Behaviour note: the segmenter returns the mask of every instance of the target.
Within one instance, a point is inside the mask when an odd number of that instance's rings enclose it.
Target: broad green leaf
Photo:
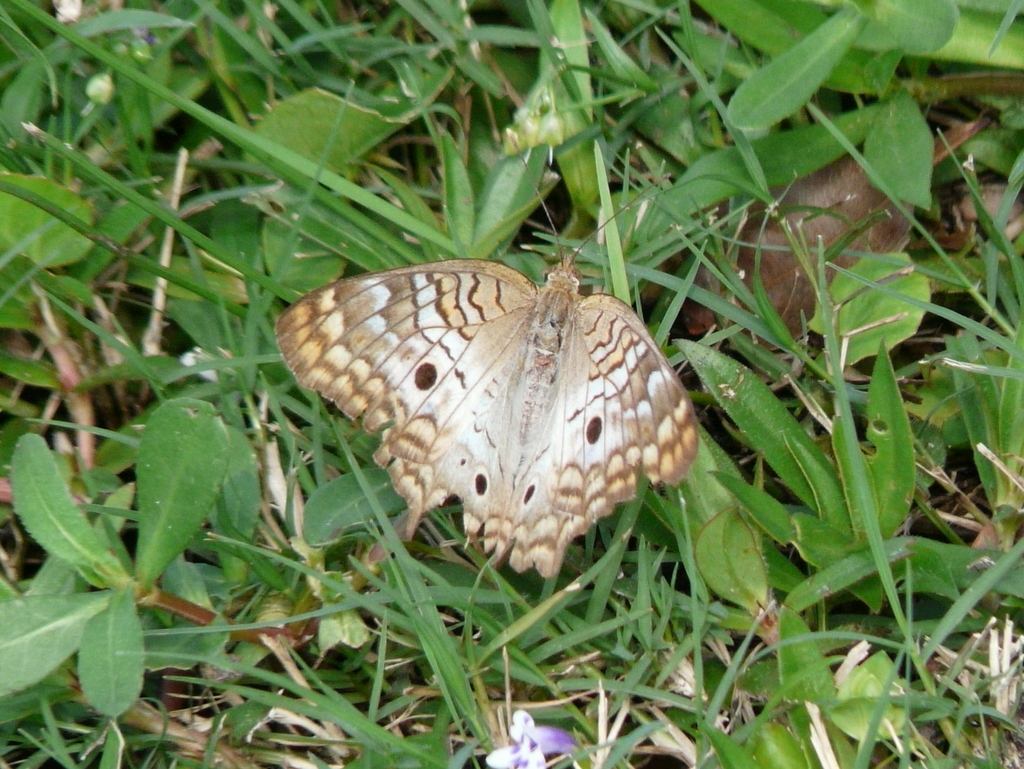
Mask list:
[[[31,433],[35,425],[27,419],[18,417],[8,414],[8,417],[0,427],[0,468],[9,467],[17,447],[17,442],[25,435]]]
[[[752,733],[750,746],[759,769],[811,769],[811,764],[794,734],[781,723],[767,722]]]
[[[318,89],[307,89],[277,103],[256,127],[256,133],[334,171],[341,171],[378,147],[388,137],[420,115],[425,104],[418,103],[396,85],[372,96],[361,92],[349,99]],[[432,71],[420,73],[428,100],[432,102],[449,78],[449,71],[439,67]]]
[[[872,0],[868,2],[861,0],[858,3],[894,42],[899,49],[907,54],[923,54],[939,50],[951,39],[959,19],[959,11],[955,0]]]
[[[482,193],[477,197],[478,205],[472,251],[469,255],[474,258],[487,258],[504,242],[517,232],[530,213],[535,210],[543,199],[542,181],[547,163],[543,152],[532,152],[528,157],[514,156],[502,157],[492,166]]]
[[[106,592],[61,596],[36,596],[0,601],[0,658],[0,696],[4,696],[29,686],[41,680],[78,649],[87,623],[107,605],[112,595]]]
[[[788,595],[785,602],[786,606],[795,611],[802,612],[816,603],[845,590],[849,589],[858,583],[877,574],[877,566],[870,551],[864,549],[837,560],[827,567],[808,578]],[[908,558],[911,554],[912,540],[901,538],[887,541],[884,545],[888,562],[893,563]]]
[[[656,92],[658,88],[657,82],[646,73],[636,62],[633,58],[622,49],[598,16],[587,9],[586,14],[590,31],[606,62],[618,79],[635,87],[645,92]]]
[[[965,548],[959,547],[960,553],[952,553],[949,561],[940,565],[936,570],[939,574],[947,574],[949,579],[957,579],[968,584],[973,581],[976,571],[977,557],[962,568],[958,568],[965,555],[972,554],[977,555],[977,550],[969,550],[964,554]],[[1017,598],[1024,598],[1024,564],[1018,564],[999,580],[997,585],[993,588],[994,592]],[[988,554],[994,559],[999,558],[1000,552],[992,551]],[[947,587],[947,585],[939,585],[939,587]],[[947,546],[951,548],[956,546]],[[940,570],[944,568],[945,572]]]
[[[702,577],[709,587],[720,596],[746,609],[750,614],[755,615],[768,605],[768,588],[765,564],[754,534],[735,510],[722,512],[705,525],[698,535],[695,545],[695,558]]]
[[[245,648],[245,644],[239,645],[231,642],[229,626],[219,620],[214,625],[222,629],[217,632],[210,632],[210,628],[205,628],[204,632],[173,635],[156,635],[146,639],[145,650],[145,665],[147,670],[156,670],[167,667],[181,668],[183,660],[215,660],[222,655],[226,655],[226,647],[231,643],[233,652],[243,656],[243,659],[254,650]]]
[[[25,304],[20,302],[8,301],[0,306],[0,328],[7,329],[14,329],[29,330],[35,327],[31,311]]]
[[[729,103],[728,116],[733,125],[742,130],[760,130],[768,128],[796,111],[807,102],[850,48],[865,23],[864,18],[851,9],[844,9],[833,16],[816,30],[754,74],[739,87]]]
[[[773,57],[777,57],[794,46],[800,39],[812,33],[828,19],[828,15],[812,3],[769,0],[698,0],[698,4],[717,20],[722,27],[747,44]],[[900,58],[899,54],[877,53],[851,48],[838,62],[825,81],[827,88],[854,93],[882,93],[887,89]],[[739,73],[740,78],[747,78],[750,73]]]
[[[0,372],[20,382],[33,386],[59,391],[61,387],[61,383],[53,366],[45,361],[39,361],[19,356],[0,350]]]
[[[227,538],[250,542],[261,512],[262,493],[259,476],[260,471],[250,439],[246,434],[234,427],[228,427],[229,448],[227,454],[227,468],[224,482],[217,500],[212,529]],[[221,564],[225,577],[230,581],[240,581],[244,579],[252,563],[257,560],[248,556],[238,557],[224,550],[221,556]]]
[[[829,714],[836,725],[855,740],[862,741],[901,732],[906,719],[906,711],[889,703],[898,698],[901,687],[898,677],[893,676],[893,664],[885,652],[879,651],[849,672],[838,688],[838,702],[829,708]],[[868,729],[879,708],[882,712],[878,714],[882,720],[878,734],[869,734]]]
[[[707,440],[702,434],[695,461],[689,472],[688,480],[680,487],[686,501],[686,513],[694,523],[695,529],[734,504],[732,497],[720,481],[721,477],[726,475],[739,478],[739,472],[731,457],[727,454],[713,441]]]
[[[716,757],[723,769],[759,769],[759,765],[755,759],[745,747],[740,745],[732,736],[713,726],[707,726],[703,730],[713,746]]]
[[[700,377],[706,388],[748,438],[763,454],[766,460],[790,489],[822,518],[839,526],[848,520],[845,501],[836,470],[770,389],[752,372],[730,358],[704,345],[686,341],[677,343]]]
[[[0,123],[7,136],[13,137],[22,135],[23,124],[36,124],[46,105],[47,63],[40,56],[32,61],[26,60],[13,70],[13,75],[5,80],[4,88],[0,92]]]
[[[213,609],[214,603],[209,590],[211,586],[204,578],[204,565],[179,556],[172,561],[164,570],[161,575],[161,588],[174,595],[202,607]]]
[[[960,17],[952,36],[942,48],[930,54],[934,58],[961,63],[975,63],[990,67],[1005,67],[1020,70],[1024,61],[1024,25],[1013,23],[1003,29],[1000,24],[1004,21],[1006,7],[1001,8],[997,15],[967,9],[962,2]],[[998,38],[999,45],[993,45]]]
[[[306,503],[303,516],[303,536],[306,542],[315,546],[325,545],[339,538],[345,528],[375,520],[374,506],[364,493],[355,475],[350,473],[333,480],[315,489]],[[387,472],[380,468],[367,468],[363,472],[369,485],[376,493],[376,501],[386,514],[396,514],[405,508],[405,503],[395,490]]]
[[[228,436],[212,405],[206,402],[183,398],[165,402],[154,411],[146,425],[139,450],[136,473],[138,490],[139,534],[136,562],[137,576],[145,588],[150,587],[170,561],[184,550],[208,516],[224,479],[227,466]]]
[[[70,264],[83,258],[92,246],[92,242],[67,225],[31,204],[11,194],[0,192],[0,252],[15,248],[27,256],[36,264],[51,267]],[[83,225],[91,227],[93,212],[90,204],[69,190],[45,178],[14,174],[2,173],[0,179],[6,184],[22,188],[27,192],[40,196],[56,207],[62,209],[69,215],[82,221]]]
[[[838,534],[852,530],[850,515],[844,496],[842,500],[832,494],[842,489],[841,477],[838,486],[832,486],[830,479],[835,476],[827,475],[819,478],[818,473],[830,473],[834,468],[827,460],[818,446],[806,439],[791,440],[797,433],[783,435],[785,446],[795,459],[796,463],[807,475],[807,479],[814,493],[814,502],[811,508],[817,512],[823,523],[835,528]],[[801,438],[807,434],[800,432]]]
[[[715,19],[720,25],[745,42],[770,55],[776,56],[793,47],[795,34],[808,34],[827,20],[827,15],[810,3],[791,3],[784,6],[758,0],[697,0],[697,4]]]
[[[834,699],[836,690],[829,664],[802,618],[791,608],[783,607],[779,614],[779,631],[781,643],[778,648],[778,659],[781,693],[789,700],[820,702],[828,702]]]
[[[979,550],[917,537],[910,544],[911,558],[902,564],[903,569],[912,570],[912,582],[916,594],[929,593],[951,601],[955,600],[975,579],[978,573],[971,567],[978,562]],[[1019,567],[998,584],[1001,591],[1010,586],[1009,594],[1013,594],[1012,582],[1024,586],[1024,567]]]
[[[259,474],[260,470],[252,444],[246,434],[234,427],[228,427],[227,468],[219,499],[218,513],[215,527],[225,520],[229,523],[233,534],[247,539],[251,536],[260,517],[260,506],[262,502]]]
[[[467,253],[472,245],[475,226],[475,197],[467,169],[463,163],[462,156],[454,140],[447,133],[441,136],[441,150],[444,173],[444,211],[449,235],[463,253]]]
[[[54,459],[43,438],[34,434],[26,434],[19,439],[12,459],[11,478],[15,511],[35,540],[52,556],[60,558],[78,570],[86,580],[97,587],[109,587],[122,585],[129,579],[117,558],[107,550],[87,519],[74,502]]]
[[[893,369],[884,348],[880,348],[876,359],[868,394],[866,438],[875,446],[875,453],[866,458],[873,485],[878,511],[880,532],[883,538],[892,536],[905,519],[909,511],[916,480],[916,473],[913,436]]]
[[[838,316],[835,321],[837,336],[847,342],[845,364],[851,365],[877,353],[881,344],[888,349],[911,337],[917,330],[926,311],[904,300],[904,296],[922,303],[930,301],[930,287],[927,277],[913,270],[913,262],[904,254],[891,254],[883,257],[863,258],[847,270],[838,272],[829,288]],[[813,330],[822,334],[824,326],[819,309],[808,325]],[[885,290],[874,290],[875,285],[883,285]]]
[[[866,138],[864,150],[865,160],[878,174],[899,200],[908,202],[918,207],[927,208],[931,205],[931,186],[933,147],[931,132],[916,103],[906,93],[901,91],[885,102],[873,128]]]
[[[107,607],[88,621],[80,646],[78,671],[83,693],[94,708],[105,715],[115,717],[127,710],[138,698],[142,690],[144,667],[143,630],[136,608],[133,588],[129,585],[113,594]]]
[[[736,498],[750,517],[773,539],[780,544],[787,545],[793,541],[795,532],[790,515],[783,505],[764,491],[747,483],[740,477],[722,473],[716,477]]]
[[[846,555],[850,547],[856,544],[851,530],[847,529],[841,530],[813,515],[805,512],[797,512],[792,515],[791,519],[795,534],[793,541],[803,558],[813,565],[822,568],[835,563]]]
[[[672,156],[683,167],[687,168],[704,156],[706,151],[697,140],[698,128],[692,109],[693,103],[685,93],[676,92],[663,95],[637,114],[635,128],[637,132]]]

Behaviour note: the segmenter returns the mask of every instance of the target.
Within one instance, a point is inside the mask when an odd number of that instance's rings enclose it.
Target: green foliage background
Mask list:
[[[67,24],[31,0],[8,0],[0,9],[0,508],[0,758],[9,765],[323,764],[356,767],[483,766],[485,753],[506,741],[511,708],[573,732],[582,747],[560,766],[832,767],[1010,765],[1019,741],[1021,557],[1024,445],[1020,190],[1024,174],[1024,25],[1020,0],[699,0],[695,2],[277,2],[89,4]],[[342,275],[465,256],[501,260],[539,280],[559,248],[574,248],[586,282],[636,305],[691,389],[705,428],[698,462],[680,489],[649,489],[571,546],[558,579],[509,572],[464,540],[457,505],[433,513],[414,543],[400,543],[391,523],[404,505],[371,457],[376,441],[295,385],[277,353],[272,322],[287,302]],[[827,243],[785,223],[777,203],[791,183],[846,156],[854,158],[848,188],[880,190],[879,202]],[[790,324],[766,280],[743,279],[736,257],[749,220],[777,229],[810,284],[816,305]],[[856,240],[880,220],[882,206],[913,223],[909,246],[894,254],[865,254]],[[765,245],[756,257],[766,276],[777,251]],[[807,203],[807,221],[830,214]],[[696,324],[698,305],[714,324]]]

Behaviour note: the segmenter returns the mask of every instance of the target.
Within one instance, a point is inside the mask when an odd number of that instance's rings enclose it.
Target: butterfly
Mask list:
[[[464,506],[464,526],[471,539],[481,536],[486,551],[508,552],[509,564],[520,573],[533,566],[544,578],[557,574],[569,542],[620,503],[634,498],[640,470],[654,483],[676,484],[683,479],[695,458],[698,442],[694,408],[675,371],[630,306],[607,294],[580,295],[580,278],[570,256],[548,271],[545,286],[498,262],[463,259],[394,269],[340,280],[306,295],[281,314],[275,329],[284,360],[302,386],[319,392],[371,433],[387,426],[373,460],[388,470],[394,486],[408,503],[410,535],[424,513],[456,495]]]

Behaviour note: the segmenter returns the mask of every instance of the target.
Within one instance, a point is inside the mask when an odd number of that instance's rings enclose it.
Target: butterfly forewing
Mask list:
[[[389,424],[374,459],[388,469],[397,490],[407,499],[412,526],[424,512],[456,494],[464,503],[466,530],[473,537],[482,529],[485,549],[510,553],[510,564],[520,572],[534,565],[545,577],[557,572],[569,542],[619,503],[635,496],[638,471],[657,482],[677,483],[687,471],[697,450],[696,424],[692,406],[676,375],[641,322],[626,305],[607,295],[578,296],[575,272],[568,267],[555,268],[542,289],[513,269],[489,261],[457,260],[345,279],[305,296],[282,315],[276,329],[285,360],[300,383],[333,399],[350,418],[362,417],[368,431]]]
[[[469,260],[418,267],[408,267],[342,280],[308,294],[283,313],[277,323],[278,341],[286,362],[302,386],[316,390],[333,401],[352,419],[361,416],[370,431],[389,421],[404,421],[427,397],[429,380],[455,374],[455,362],[463,355],[478,330],[489,321],[531,307],[538,287],[517,271],[494,263]]]

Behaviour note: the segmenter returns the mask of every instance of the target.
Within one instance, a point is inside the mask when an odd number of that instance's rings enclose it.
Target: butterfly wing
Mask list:
[[[640,320],[627,305],[608,295],[600,294],[580,299],[564,338],[563,365],[551,414],[550,439],[539,444],[530,467],[516,479],[508,516],[484,522],[484,545],[502,550],[511,543],[510,564],[520,572],[533,565],[543,576],[553,576],[559,568],[569,541],[586,531],[595,520],[610,513],[617,504],[634,498],[639,470],[654,482],[677,484],[687,472],[698,450],[695,411],[680,380]],[[472,526],[467,514],[467,531]]]
[[[277,325],[278,342],[287,364],[301,385],[321,392],[351,418],[362,417],[364,427],[372,432],[390,422],[374,460],[387,468],[397,489],[409,503],[411,532],[423,513],[453,495],[465,498],[480,488],[479,474],[463,460],[473,453],[485,464],[493,460],[494,446],[473,427],[505,388],[522,350],[520,330],[536,303],[537,286],[521,273],[497,263],[474,260],[456,260],[428,265],[403,268],[342,280],[307,295],[282,314]]]

